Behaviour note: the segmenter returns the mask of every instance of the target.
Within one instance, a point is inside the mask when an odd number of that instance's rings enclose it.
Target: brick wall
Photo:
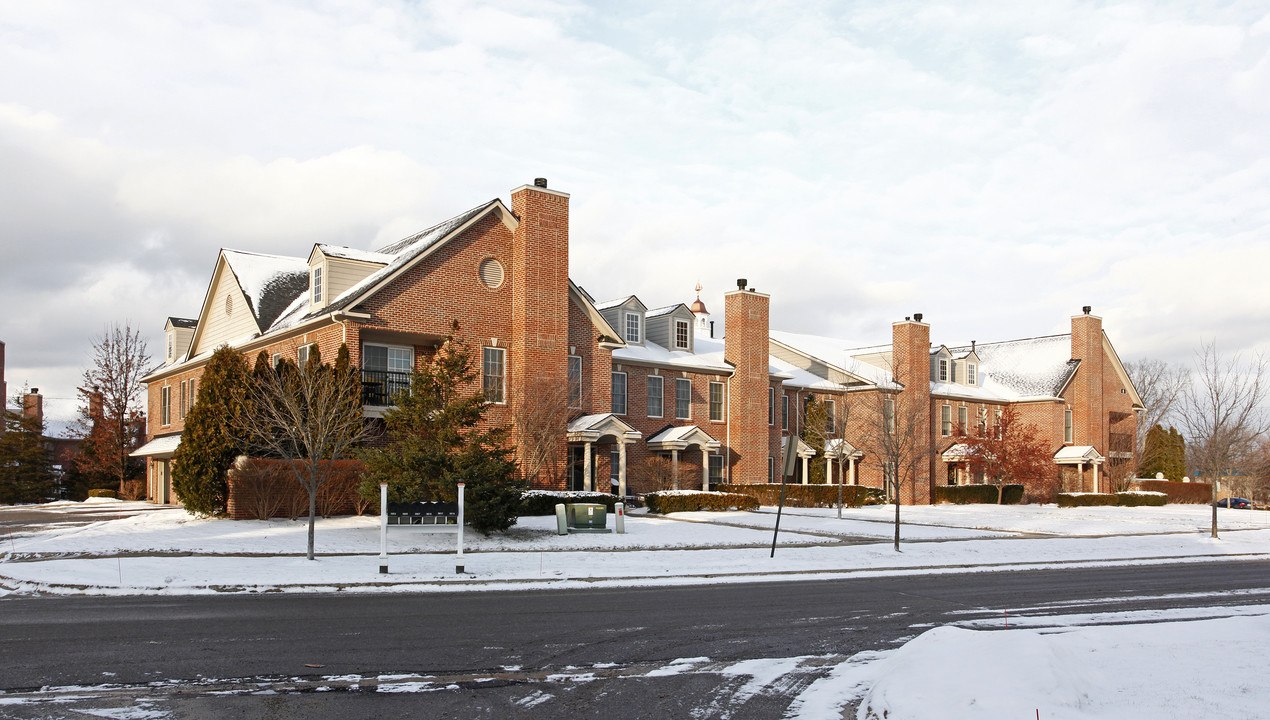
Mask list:
[[[770,441],[766,423],[768,391],[770,383],[768,346],[769,338],[769,295],[738,289],[725,294],[725,359],[736,367],[730,389],[731,402],[727,412],[734,428],[730,439],[731,483],[765,483],[767,479],[767,459],[770,453]]]

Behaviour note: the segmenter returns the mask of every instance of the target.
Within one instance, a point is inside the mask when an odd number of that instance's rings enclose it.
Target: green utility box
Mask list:
[[[604,504],[579,503],[575,504],[566,504],[567,519],[569,527],[574,530],[606,532],[606,508]]]

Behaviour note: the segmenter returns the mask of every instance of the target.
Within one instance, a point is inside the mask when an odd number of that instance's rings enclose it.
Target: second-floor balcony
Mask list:
[[[412,374],[407,372],[362,369],[362,404],[366,406],[388,406],[393,405],[393,398],[399,393],[409,390]]]
[[[1111,452],[1126,453],[1132,453],[1134,450],[1134,435],[1126,433],[1109,433],[1109,446],[1108,450]]]

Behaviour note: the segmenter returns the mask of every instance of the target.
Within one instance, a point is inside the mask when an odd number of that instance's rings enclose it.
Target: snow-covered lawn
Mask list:
[[[132,593],[181,594],[236,590],[261,591],[370,590],[416,591],[518,587],[698,583],[1032,567],[1048,564],[1151,562],[1218,556],[1261,556],[1270,548],[1270,513],[1220,509],[1222,539],[1212,541],[1207,533],[1211,510],[1206,506],[1060,509],[1054,506],[923,506],[902,508],[902,553],[891,549],[893,505],[847,509],[842,520],[830,509],[786,509],[775,558],[769,556],[776,508],[764,507],[760,512],[678,513],[665,517],[636,512],[626,517],[626,534],[556,535],[554,517],[525,517],[508,533],[485,537],[469,529],[465,535],[465,575],[456,575],[453,535],[424,533],[407,527],[390,527],[390,574],[378,574],[378,518],[370,516],[319,520],[316,535],[318,561],[304,561],[305,521],[241,521],[198,519],[180,510],[101,500],[95,502],[46,505],[40,508],[69,514],[115,508],[112,518],[83,525],[52,525],[0,538],[0,591],[125,594]],[[7,514],[24,508],[0,508],[0,522]]]

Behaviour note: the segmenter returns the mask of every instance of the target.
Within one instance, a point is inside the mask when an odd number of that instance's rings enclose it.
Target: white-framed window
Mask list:
[[[625,315],[625,341],[631,343],[640,343],[642,335],[642,314],[635,312],[627,312]]]
[[[1064,441],[1066,444],[1070,444],[1074,443],[1073,413],[1071,409],[1066,409],[1064,412]]]
[[[191,410],[196,400],[197,390],[197,379],[189,379],[189,407]]]
[[[610,473],[609,473],[611,489],[615,489],[620,483],[620,469],[621,457],[619,449],[610,450]]]
[[[788,395],[781,394],[781,428],[783,432],[789,429],[789,414],[790,404]]]
[[[688,350],[690,342],[690,326],[688,321],[677,319],[675,321],[675,334],[674,343],[676,349]]]
[[[937,362],[938,368],[938,382],[947,382],[949,370],[948,367],[948,360],[941,358]]]
[[[709,455],[709,469],[708,473],[709,483],[714,484],[718,484],[723,482],[724,458],[722,455]]]
[[[167,359],[170,361],[174,359],[174,333],[169,332],[167,335]]]
[[[506,374],[506,348],[492,347],[483,347],[482,368],[482,390],[486,400],[491,403],[502,404],[506,402],[505,382]]]
[[[282,361],[282,355],[279,353],[274,353],[271,357],[271,366],[274,370],[278,369]]]
[[[710,382],[709,389],[709,408],[710,420],[714,422],[722,422],[724,419],[724,384],[721,382]]]
[[[413,348],[406,346],[396,346],[380,345],[367,343],[363,345],[363,369],[396,373],[411,373],[413,368]]]
[[[889,397],[883,400],[883,422],[886,434],[894,434],[896,429],[894,399]]]
[[[775,421],[775,388],[770,386],[769,385],[768,402],[768,422],[769,426],[773,426]]]
[[[994,427],[995,431],[994,434],[999,440],[1002,435],[1002,426],[1001,428],[1003,414],[1003,410],[997,407],[994,411]]]
[[[308,344],[297,347],[297,366],[302,369],[306,366],[310,359],[315,354],[316,344]]]
[[[162,426],[170,425],[171,393],[171,387],[166,385],[161,388],[160,417],[160,421]]]
[[[676,402],[675,415],[676,419],[691,419],[691,383],[690,379],[684,378],[676,378]]]
[[[647,416],[651,418],[659,418],[663,416],[664,412],[664,377],[656,375],[649,375],[647,378]]]
[[[323,292],[322,280],[323,276],[322,268],[320,265],[312,268],[311,277],[312,303],[319,304],[322,302]]]
[[[950,405],[945,404],[941,406],[941,436],[946,437],[951,436],[952,432],[952,409]]]
[[[627,412],[627,374],[624,372],[613,372],[611,378],[611,412],[618,415],[625,415]]]
[[[571,354],[568,359],[569,408],[581,408],[582,404],[582,357]]]
[[[836,419],[835,414],[836,407],[834,399],[825,399],[825,434],[832,435],[835,431]]]
[[[772,456],[768,456],[768,484],[776,482],[776,459]]]
[[[967,384],[973,386],[977,385],[977,364],[973,363],[969,363],[967,366],[967,376],[966,380]]]
[[[184,379],[180,384],[180,391],[178,409],[178,419],[184,419],[187,413],[188,391],[188,383]]]
[[[964,433],[968,433],[968,408],[963,405],[958,407],[958,416],[959,432]]]

